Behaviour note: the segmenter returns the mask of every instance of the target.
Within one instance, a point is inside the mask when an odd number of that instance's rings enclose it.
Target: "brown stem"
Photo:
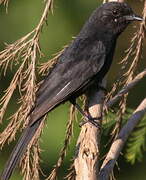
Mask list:
[[[117,159],[119,157],[120,153],[121,152],[126,141],[133,130],[143,117],[145,115],[146,111],[146,97],[137,108],[131,116],[128,121],[123,127],[120,132],[118,136],[113,143],[103,163],[101,167],[100,173],[99,180],[108,180],[111,173],[113,169]]]
[[[146,69],[145,69],[140,73],[128,84],[123,87],[109,102],[108,101],[106,105],[107,107],[108,108],[109,108],[115,104],[118,100],[120,100],[121,97],[128,92],[136,85],[137,85],[137,83],[141,81],[145,76],[146,78]]]
[[[91,180],[97,180],[97,177],[99,173],[99,156],[100,138],[101,132],[100,127],[98,128],[94,126],[94,125],[90,123],[87,123],[82,126],[80,134],[78,139],[76,151],[76,155],[74,163],[76,174],[76,180],[84,180],[82,179]],[[99,119],[97,122],[99,126],[101,126],[102,114],[104,98],[104,92],[103,90],[99,90],[98,92],[95,90],[93,90],[88,93],[88,110],[90,114],[93,118],[95,118]]]

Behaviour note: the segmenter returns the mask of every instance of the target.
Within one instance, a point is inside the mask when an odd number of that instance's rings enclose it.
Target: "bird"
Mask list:
[[[139,16],[134,13],[132,9],[127,3],[119,2],[109,2],[101,5],[95,9],[89,18],[85,23],[77,36],[63,52],[58,59],[56,63],[45,78],[43,82],[36,93],[36,99],[35,104],[28,116],[29,116],[29,121],[28,125],[22,133],[22,134],[11,154],[1,175],[1,180],[9,180],[15,168],[19,162],[22,156],[25,152],[29,143],[35,134],[40,125],[43,120],[43,117],[49,112],[64,102],[69,101],[75,106],[83,113],[76,102],[76,98],[83,94],[87,92],[92,88],[98,88],[98,84],[102,81],[104,77],[107,73],[111,66],[115,50],[117,40],[119,36],[131,22],[136,21],[142,21],[143,19]]]

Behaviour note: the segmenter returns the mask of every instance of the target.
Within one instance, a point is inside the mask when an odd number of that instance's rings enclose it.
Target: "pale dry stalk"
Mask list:
[[[19,87],[20,94],[24,94],[18,102],[22,104],[16,113],[12,116],[12,120],[9,124],[5,131],[1,134],[0,138],[1,148],[7,140],[10,141],[15,138],[15,134],[20,127],[23,121],[27,119],[23,125],[23,129],[28,123],[27,115],[31,108],[35,99],[36,85],[36,78],[35,76],[36,72],[37,54],[42,55],[41,50],[39,44],[39,40],[42,28],[47,19],[47,17],[49,10],[52,10],[53,0],[47,0],[45,8],[39,23],[35,29],[22,38],[11,45],[7,45],[5,50],[0,52],[0,67],[4,69],[4,74],[6,73],[8,66],[13,66],[14,63],[19,65],[21,59],[22,63],[16,73],[9,87],[0,102],[1,102],[2,107],[0,111],[1,118],[1,122],[6,110],[9,102],[16,88]],[[100,134],[100,128],[97,128],[92,125],[88,123],[82,126],[81,132],[78,140],[77,147],[77,155],[74,162],[75,169],[77,174],[76,179],[80,180],[81,178],[86,179],[89,177],[89,179],[97,179],[97,176],[99,168],[99,156]],[[28,149],[22,162],[23,166],[23,171],[25,180],[35,179],[39,179],[39,174],[38,170],[40,169],[38,165],[40,160],[39,157],[40,150],[38,144],[38,139],[41,133],[41,130],[43,126],[43,122],[36,134],[36,135],[29,145]],[[101,123],[102,112],[103,106],[104,92],[100,90],[100,91],[88,95],[89,101],[89,111],[92,117],[96,117],[100,119],[99,124]],[[137,75],[135,79],[131,81],[131,78],[127,82],[123,89],[110,101],[108,106],[112,105],[118,100],[134,86],[144,77],[146,73],[144,72],[138,75]],[[57,178],[56,177],[58,168],[60,167],[62,163],[66,153],[66,149],[69,143],[72,132],[72,125],[70,121],[67,132],[66,137],[63,148],[61,152],[60,157],[53,171],[55,175],[53,179]],[[134,62],[131,67],[136,67],[135,65],[140,57],[144,34],[143,31],[145,24],[142,24],[140,31],[138,45]],[[62,50],[53,60],[44,64],[40,69],[40,73],[45,73],[56,61],[62,52]],[[129,77],[133,77],[133,69],[130,68],[128,76]],[[1,0],[0,3],[4,2],[8,2],[8,0]],[[134,42],[137,38],[137,36],[133,38]],[[30,157],[34,157],[31,163]],[[132,45],[129,51],[130,53],[133,46]],[[28,69],[25,69],[25,65],[27,65]],[[32,168],[31,164],[35,165]],[[1,137],[5,137],[2,140]],[[33,151],[30,151],[32,147]]]
[[[53,0],[45,0],[45,7],[41,18],[36,28],[26,35],[12,44],[6,46],[4,50],[0,52],[0,67],[3,71],[5,76],[7,72],[8,67],[12,67],[17,64],[17,70],[9,86],[5,92],[4,96],[1,98],[0,103],[1,107],[0,111],[1,123],[3,118],[8,107],[8,105],[17,87],[19,89],[20,97],[17,101],[20,105],[17,111],[11,116],[11,120],[4,131],[0,135],[0,143],[1,149],[8,140],[8,142],[12,141],[15,137],[17,130],[21,128],[25,128],[29,121],[28,115],[34,103],[35,99],[35,93],[37,89],[36,80],[37,63],[38,55],[42,57],[42,53],[40,48],[39,41],[42,29],[47,19],[48,13],[53,7]],[[36,133],[33,139],[29,145],[27,151],[25,155],[25,159],[22,164],[24,176],[25,180],[35,179],[39,179],[39,154],[40,152],[38,143],[38,139],[41,133],[42,128],[43,124],[42,124]],[[30,165],[33,164],[33,166]]]
[[[130,64],[130,66],[128,70],[125,74],[122,74],[123,78],[124,76],[125,78],[123,82],[124,85],[130,83],[133,79],[135,75],[136,70],[141,59],[142,55],[143,44],[145,35],[145,31],[146,23],[145,21],[142,21],[139,28],[137,32],[132,39],[131,44],[128,50],[127,49],[127,54],[125,58],[123,59],[121,63],[123,63],[123,64],[122,68],[126,67],[127,64],[128,66],[128,61]],[[120,130],[120,127],[122,123],[123,116],[126,110],[127,103],[128,93],[125,93],[121,99],[121,100],[119,104],[119,109],[117,113],[118,119],[117,117],[117,122],[113,132],[113,135],[115,130],[118,132],[117,129]],[[143,15],[144,20],[146,17],[146,0],[144,4]],[[128,60],[131,55],[133,57],[131,63]]]
[[[62,164],[67,152],[67,149],[70,143],[71,139],[71,138],[73,135],[73,123],[76,118],[75,108],[72,104],[71,106],[70,111],[70,117],[67,123],[66,129],[65,138],[62,149],[61,150],[59,156],[59,158],[56,164],[51,172],[49,176],[46,180],[53,180],[57,179],[57,173]]]
[[[145,76],[146,78],[146,70],[145,68],[142,72],[137,75],[136,76],[132,81],[127,84],[125,84],[122,88],[111,100],[106,103],[106,107],[108,108],[112,107],[116,102],[117,104],[118,99],[119,101],[121,97],[125,94],[129,92],[132,88],[136,86],[138,82],[140,82]]]
[[[9,1],[10,0],[8,0],[0,0],[0,4],[4,3],[5,6]]]
[[[4,4],[4,5],[6,8],[6,12],[8,12],[8,8],[9,2],[11,0],[0,0],[0,5],[3,4]]]
[[[55,58],[54,56],[51,60],[44,62],[46,63],[42,63],[39,67],[39,74],[43,75],[44,76],[48,75],[51,70],[55,65],[56,64],[58,59],[63,52],[67,46],[66,45],[63,49],[56,54],[55,53]]]
[[[86,124],[82,126],[80,134],[77,142],[76,149],[76,153],[75,157],[74,164],[76,175],[75,179],[78,180],[84,180],[82,179],[91,180],[96,180],[98,175],[99,165],[99,154],[100,140],[100,136],[101,132],[99,131],[102,129],[95,127],[93,124],[87,123]],[[99,120],[97,122],[99,126],[101,126],[102,116],[103,105],[104,99],[104,94],[103,90],[99,90],[98,92],[94,90],[93,90],[89,92],[87,96],[88,98],[88,110],[91,116],[91,117],[96,118]]]
[[[122,128],[119,133],[117,138],[116,138],[112,144],[108,153],[101,167],[99,179],[102,180],[108,180],[111,173],[121,152],[126,141],[133,130],[144,116],[146,112],[146,97],[137,108],[131,116],[127,122]]]
[[[42,130],[44,126],[44,121],[42,121],[42,123],[40,125],[39,129],[37,131],[35,136],[34,136],[29,144],[26,152],[21,160],[20,164],[22,168],[23,178],[24,180],[28,180],[32,179],[37,180],[41,179],[39,178],[40,174],[39,176],[39,171],[41,171],[40,164],[40,160],[39,155],[41,151],[40,147],[39,146],[39,142],[38,140],[42,132]],[[46,118],[45,116],[44,119]]]

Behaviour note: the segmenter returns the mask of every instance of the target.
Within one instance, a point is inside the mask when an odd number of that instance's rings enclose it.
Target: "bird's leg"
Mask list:
[[[88,115],[85,113],[79,105],[80,104],[77,104],[75,100],[70,100],[70,101],[76,108],[86,119],[89,119]]]
[[[103,85],[99,83],[98,85],[98,89],[102,90],[102,92],[103,90],[106,95],[107,93],[107,89],[103,86],[101,86]]]
[[[80,123],[80,127],[81,126],[89,122],[90,123],[99,128],[100,126],[98,122],[101,118],[95,118],[91,117],[91,116],[88,112],[88,114],[85,113],[79,105],[79,104],[76,103],[76,101],[71,99],[70,101],[77,109],[85,118],[86,120]]]
[[[103,117],[94,118],[90,116],[92,115],[89,114],[87,115],[88,119],[87,117],[85,121],[84,119],[84,121],[80,123],[80,127],[81,126],[87,123],[91,123],[93,125],[98,128],[101,128],[101,126],[99,122],[102,118]]]

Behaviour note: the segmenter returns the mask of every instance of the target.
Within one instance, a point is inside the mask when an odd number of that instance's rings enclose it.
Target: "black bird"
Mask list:
[[[109,2],[111,3],[106,3],[97,8],[91,15],[89,19],[85,24],[80,32],[74,41],[65,50],[59,58],[57,63],[50,72],[45,79],[43,83],[40,87],[36,95],[36,101],[35,106],[30,114],[29,113],[30,122],[28,126],[24,131],[22,135],[14,149],[11,155],[1,176],[1,180],[8,180],[10,177],[13,171],[26,149],[28,144],[34,135],[40,124],[44,116],[45,115],[57,106],[64,102],[68,100],[76,106],[75,100],[77,97],[86,92],[89,88],[93,88],[98,87],[97,84],[102,81],[105,75],[108,71],[112,62],[113,57],[115,49],[116,43],[118,37],[121,33],[126,28],[129,23],[135,20],[141,21],[143,19],[138,16],[136,16],[130,7],[125,3],[113,2]]]

